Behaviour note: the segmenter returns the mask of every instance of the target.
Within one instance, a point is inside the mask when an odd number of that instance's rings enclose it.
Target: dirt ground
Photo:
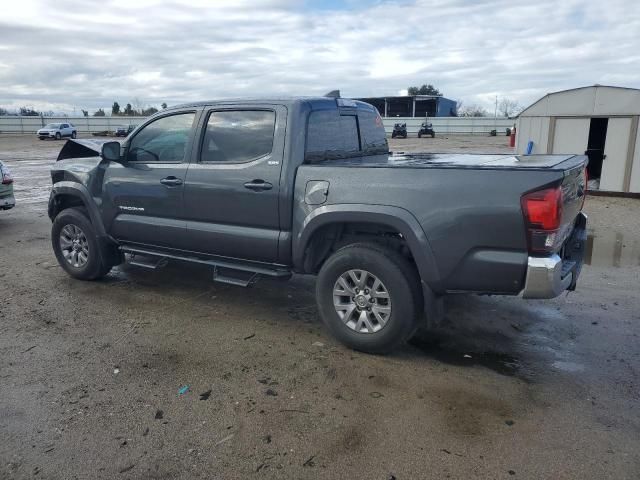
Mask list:
[[[0,159],[14,171],[17,207],[0,215],[0,478],[91,479],[244,479],[248,478],[459,479],[475,478],[632,479],[640,478],[640,294],[640,200],[589,197],[585,207],[589,217],[588,265],[584,267],[577,291],[550,301],[526,301],[518,297],[454,296],[447,299],[447,318],[442,328],[390,356],[372,356],[348,350],[329,337],[317,318],[313,294],[314,278],[298,276],[286,283],[266,279],[249,289],[212,283],[209,269],[174,263],[155,273],[128,266],[115,269],[106,280],[92,282],[73,281],[58,267],[50,246],[46,201],[50,182],[47,171],[63,142],[0,135]],[[446,151],[509,152],[505,137],[452,137],[394,140],[392,148]]]

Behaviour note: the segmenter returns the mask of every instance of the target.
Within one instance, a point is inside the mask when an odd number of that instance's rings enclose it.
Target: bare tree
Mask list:
[[[458,115],[464,117],[484,117],[488,116],[488,112],[482,107],[478,105],[470,105],[465,107],[458,111]]]
[[[511,117],[521,112],[522,108],[518,102],[514,100],[507,98],[503,98],[500,102],[498,106],[498,111],[505,117]]]

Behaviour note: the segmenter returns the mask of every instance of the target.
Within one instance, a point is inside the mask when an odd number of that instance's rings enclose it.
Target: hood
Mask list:
[[[99,157],[101,153],[102,144],[113,140],[105,139],[69,139],[62,148],[57,158],[57,161],[72,158],[76,158]]]

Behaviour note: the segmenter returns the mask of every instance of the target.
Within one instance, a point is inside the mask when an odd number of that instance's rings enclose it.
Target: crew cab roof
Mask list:
[[[167,110],[219,105],[252,104],[265,104],[273,103],[288,106],[292,106],[306,103],[311,110],[318,110],[336,107],[341,101],[350,104],[345,106],[353,106],[364,109],[370,110],[375,108],[367,103],[346,98],[318,97],[308,96],[310,97],[300,96],[295,97],[266,97],[262,98],[256,97],[225,99],[202,101],[182,104],[170,107]]]

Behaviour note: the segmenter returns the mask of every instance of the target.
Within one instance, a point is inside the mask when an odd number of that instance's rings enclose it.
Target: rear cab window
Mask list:
[[[336,108],[311,111],[308,119],[305,158],[305,163],[316,163],[333,160],[373,155],[388,154],[388,144],[383,124],[379,114],[375,108],[362,102],[354,102],[357,107],[353,108]]]

